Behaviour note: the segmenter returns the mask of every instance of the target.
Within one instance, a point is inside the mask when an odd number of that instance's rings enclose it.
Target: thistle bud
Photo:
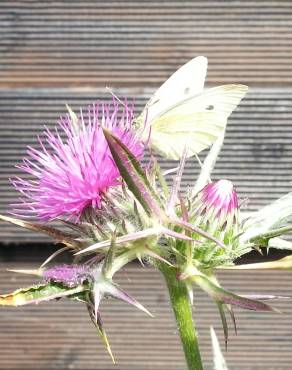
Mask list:
[[[218,237],[220,236],[226,242],[230,242],[230,237],[238,233],[238,216],[239,208],[237,195],[231,182],[227,180],[219,180],[219,181],[207,184],[199,193],[194,201],[192,214],[194,215],[195,223],[200,226],[203,230],[207,231]]]

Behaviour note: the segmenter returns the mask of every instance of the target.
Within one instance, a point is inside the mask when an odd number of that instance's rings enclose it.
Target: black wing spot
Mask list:
[[[210,110],[208,111],[214,110],[214,106],[212,105],[210,105],[206,107],[206,110]]]

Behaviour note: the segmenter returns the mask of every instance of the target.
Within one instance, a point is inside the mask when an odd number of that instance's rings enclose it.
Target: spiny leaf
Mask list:
[[[16,225],[33,231],[40,232],[49,236],[55,240],[56,242],[61,243],[71,248],[75,249],[79,249],[82,245],[81,243],[76,240],[69,234],[52,227],[34,222],[27,221],[2,215],[0,215],[0,219],[4,221],[6,221]]]
[[[116,298],[128,303],[128,304],[132,305],[137,308],[141,310],[151,317],[153,317],[153,315],[141,304],[134,298],[132,297],[127,293],[115,285],[113,284],[108,284],[105,289],[105,292]]]
[[[22,289],[17,290],[10,294],[0,296],[0,305],[19,306],[31,304],[36,304],[42,302],[73,295],[77,294],[86,290],[86,287],[81,285],[73,288],[69,288],[64,286],[60,284],[52,283],[47,283],[49,284],[37,285]]]
[[[235,305],[245,309],[256,311],[271,312],[275,312],[279,313],[280,311],[270,306],[263,302],[256,300],[237,295],[228,291],[213,283],[210,279],[205,276],[201,275],[197,275],[192,277],[195,282],[207,293],[216,301],[222,302],[228,304]]]
[[[130,190],[143,207],[146,213],[150,216],[155,216],[159,218],[163,218],[164,214],[160,200],[152,187],[138,161],[135,157],[119,139],[106,129],[103,128],[104,135],[106,139],[116,165],[117,166],[122,177]]]

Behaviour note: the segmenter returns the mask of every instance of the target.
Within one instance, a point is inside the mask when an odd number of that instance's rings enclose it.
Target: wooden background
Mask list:
[[[117,1],[28,1],[0,1],[0,212],[6,212],[16,196],[9,183],[9,177],[17,173],[14,166],[25,153],[26,145],[36,145],[36,135],[42,132],[44,124],[52,128],[60,114],[65,111],[64,104],[68,103],[74,108],[85,106],[98,99],[110,99],[104,87],[111,86],[117,95],[135,98],[138,113],[154,90],[178,67],[196,55],[206,55],[209,60],[207,87],[227,83],[243,83],[250,86],[250,92],[230,120],[225,144],[215,172],[217,178],[227,178],[234,181],[241,198],[249,198],[246,210],[254,210],[291,190],[292,170],[292,1]],[[111,365],[80,306],[63,302],[18,310],[0,310],[0,369],[112,369]],[[140,270],[133,264],[120,279],[157,316],[153,321],[117,302],[105,303],[104,309],[118,363],[116,369],[150,370],[183,369],[183,358],[178,345],[175,327],[159,277],[149,269]],[[236,369],[291,369],[292,320],[291,304],[285,303],[279,304],[286,313],[282,316],[239,313],[240,336],[232,339],[227,355],[231,370]],[[1,266],[0,292],[7,292],[30,281],[6,272],[6,266],[38,265],[51,251],[48,240],[0,222]],[[238,292],[273,292],[291,295],[291,273],[232,275],[223,275],[226,285]],[[205,357],[210,363],[208,323],[212,322],[219,329],[218,316],[211,302],[201,292],[198,296],[201,336]],[[192,183],[198,172],[197,164],[190,162],[188,166],[184,186]],[[170,167],[172,163],[166,162],[164,168]]]

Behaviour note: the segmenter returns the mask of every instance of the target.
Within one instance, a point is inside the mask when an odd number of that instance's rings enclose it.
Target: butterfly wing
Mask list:
[[[157,152],[169,159],[180,159],[186,146],[188,147],[188,158],[208,147],[215,141],[217,137],[225,128],[229,116],[239,103],[247,91],[247,86],[230,84],[209,89],[197,96],[191,96],[177,103],[154,117],[150,123],[151,128],[150,143],[151,147]]]
[[[188,97],[200,94],[203,90],[207,69],[207,58],[203,56],[198,56],[188,62],[180,68],[165,81],[148,102],[141,116],[147,117],[147,121],[150,122],[164,111],[177,103],[178,100],[182,100]]]

